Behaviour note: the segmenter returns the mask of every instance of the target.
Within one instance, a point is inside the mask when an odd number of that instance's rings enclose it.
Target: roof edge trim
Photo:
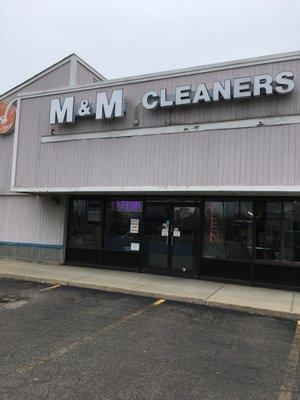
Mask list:
[[[276,62],[289,61],[300,59],[300,51],[284,53],[257,57],[211,64],[200,66],[173,70],[147,74],[138,75],[114,79],[107,79],[101,82],[96,82],[89,84],[73,86],[72,88],[66,87],[67,88],[52,89],[41,91],[37,91],[21,95],[23,94],[17,95],[24,97],[37,97],[37,96],[77,91],[84,90],[121,85],[169,78],[191,75],[208,72],[239,68],[249,66],[268,64]]]

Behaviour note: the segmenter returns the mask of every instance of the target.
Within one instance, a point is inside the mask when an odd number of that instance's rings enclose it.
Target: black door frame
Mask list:
[[[169,200],[165,202],[156,201],[154,202],[149,201],[145,201],[145,203],[143,211],[144,215],[143,224],[146,225],[146,210],[147,206],[155,205],[156,206],[162,206],[166,207],[168,212],[169,228],[167,240],[167,274],[174,276],[199,277],[199,274],[201,266],[201,258],[199,257],[200,247],[200,232],[203,229],[200,229],[201,217],[201,202],[196,200],[188,199],[188,201],[184,202],[184,199],[177,200],[173,200]],[[174,208],[177,207],[189,207],[187,206],[198,208],[197,224],[198,228],[195,232],[196,237],[198,245],[195,249],[195,266],[193,270],[186,273],[174,272],[172,267],[173,253],[173,247],[174,213]],[[160,272],[151,271],[150,267],[146,266],[146,257],[147,257],[145,245],[145,232],[143,232],[143,247],[142,262],[143,266],[142,269],[148,272],[153,273],[158,273]]]

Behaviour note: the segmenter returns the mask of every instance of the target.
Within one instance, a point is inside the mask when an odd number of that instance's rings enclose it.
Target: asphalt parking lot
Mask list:
[[[35,283],[0,279],[0,400],[70,399],[141,400],[145,399],[166,400],[300,400],[300,366],[297,362],[299,349],[295,343],[296,322],[179,303],[82,289],[49,286]]]

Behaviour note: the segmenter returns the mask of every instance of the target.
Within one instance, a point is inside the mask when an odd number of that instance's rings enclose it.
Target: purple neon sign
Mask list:
[[[141,211],[142,209],[142,201],[134,200],[112,200],[109,204],[109,211]]]

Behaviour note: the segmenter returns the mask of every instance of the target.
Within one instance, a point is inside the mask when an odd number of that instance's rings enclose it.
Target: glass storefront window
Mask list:
[[[78,248],[91,248],[100,249],[101,243],[101,204],[100,200],[74,199],[71,208],[70,220],[69,225],[68,246]]]
[[[203,255],[207,257],[216,258],[225,258],[225,239],[224,222],[225,224],[224,215],[224,207],[223,202],[205,202],[205,217],[204,222],[203,245]]]
[[[300,262],[300,201],[288,201],[266,202],[260,201],[257,206],[257,210],[256,249],[255,254],[257,260],[265,260],[279,262]]]
[[[207,201],[205,204],[205,214],[203,240],[203,257],[226,259],[231,260],[239,260],[250,261],[252,253],[252,240],[253,218],[253,206],[251,202],[227,201],[223,202]]]
[[[256,230],[256,245],[255,256],[257,260],[264,260],[277,261],[281,259],[281,246],[282,224],[282,202],[260,202],[257,204],[256,217],[256,221],[257,225]]]
[[[283,224],[283,244],[282,248],[283,254],[283,261],[298,262],[300,261],[300,201],[292,201],[290,202],[284,202],[283,213],[284,213]]]
[[[107,205],[106,220],[105,227],[104,248],[105,250],[114,251],[136,252],[140,250],[140,234],[143,202],[139,200],[110,200]]]

